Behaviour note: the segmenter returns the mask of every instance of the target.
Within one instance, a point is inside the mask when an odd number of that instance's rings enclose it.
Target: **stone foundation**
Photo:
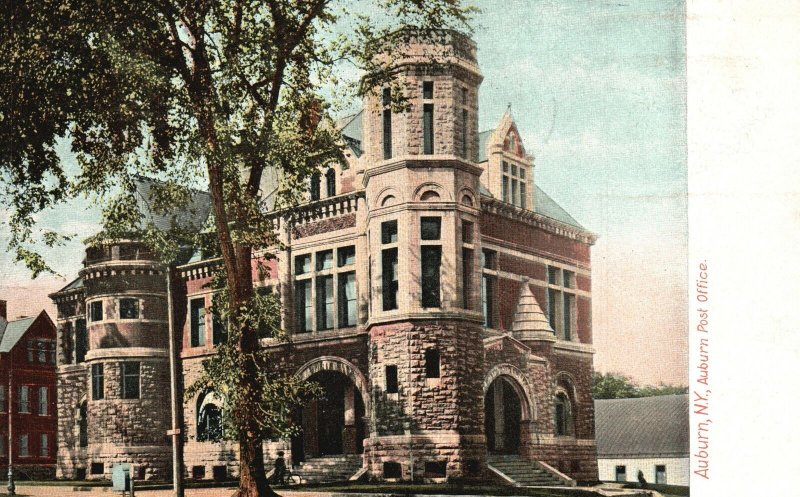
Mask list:
[[[485,474],[486,463],[485,438],[481,435],[463,435],[443,433],[423,433],[409,435],[375,436],[365,440],[365,458],[368,469],[373,478],[380,480],[386,479],[384,473],[385,463],[399,463],[401,468],[401,480],[409,480],[438,481],[469,478],[480,478]],[[431,472],[431,465],[425,463],[441,463],[444,474],[439,475]]]

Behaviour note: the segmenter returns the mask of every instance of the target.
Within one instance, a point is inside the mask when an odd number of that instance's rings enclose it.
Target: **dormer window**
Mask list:
[[[502,197],[503,201],[522,208],[527,208],[527,187],[526,183],[527,179],[526,171],[526,167],[510,163],[506,161],[502,161]]]

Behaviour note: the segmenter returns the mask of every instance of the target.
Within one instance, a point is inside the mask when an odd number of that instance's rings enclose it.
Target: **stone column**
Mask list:
[[[495,427],[494,429],[495,433],[494,450],[503,450],[505,447],[505,428],[503,390],[504,390],[502,380],[495,382],[493,390],[494,402],[494,412]]]

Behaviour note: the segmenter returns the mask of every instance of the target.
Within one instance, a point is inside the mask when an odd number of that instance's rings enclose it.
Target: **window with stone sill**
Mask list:
[[[397,394],[399,390],[398,385],[398,369],[396,365],[387,365],[385,368],[385,377],[386,382],[385,387],[385,392],[388,394]]]
[[[398,267],[399,261],[398,232],[398,227],[397,220],[389,220],[381,223],[381,242],[382,246],[381,257],[381,287],[382,311],[388,311],[398,309],[399,275]]]
[[[0,385],[0,412],[5,412],[6,410],[6,392],[5,387],[4,385]]]
[[[425,371],[427,379],[439,379],[441,375],[440,366],[440,352],[436,349],[426,349],[424,355],[425,353]]]
[[[120,362],[120,391],[122,399],[140,399],[140,362]]]
[[[421,304],[423,308],[437,308],[441,306],[441,268],[442,248],[440,244],[441,238],[441,217],[422,216],[420,220],[420,236],[421,244],[420,248],[421,274],[420,280],[421,286]]]
[[[49,409],[48,388],[45,386],[40,386],[38,393],[38,414],[41,416],[47,416],[49,413]]]
[[[205,297],[191,299],[189,307],[190,317],[190,347],[199,347],[205,345],[206,326],[205,309]]]
[[[548,282],[547,301],[549,322],[557,337],[562,340],[569,341],[573,340],[575,335],[576,312],[575,273],[569,270],[548,265]]]
[[[49,444],[49,435],[44,433],[40,435],[40,457],[48,457],[50,453]]]
[[[29,446],[29,438],[28,434],[20,434],[18,440],[18,453],[20,457],[30,457]]]
[[[572,405],[568,396],[565,392],[561,391],[556,394],[554,409],[555,426],[556,436],[574,436],[574,422]]]
[[[527,173],[526,175],[527,166],[510,163],[506,161],[502,161],[502,200],[506,202],[524,209],[527,208]]]
[[[91,372],[92,390],[92,400],[100,400],[104,398],[104,365],[101,363],[92,364]]]
[[[75,364],[84,362],[86,354],[88,350],[88,337],[85,319],[78,319],[75,323]]]
[[[473,308],[472,297],[473,290],[474,268],[474,247],[473,243],[474,237],[474,223],[466,220],[461,220],[462,260],[461,274],[462,292],[462,307],[468,310]]]
[[[135,298],[121,298],[119,301],[119,307],[120,319],[126,320],[127,319],[139,319],[139,300]]]
[[[355,266],[355,246],[345,246],[332,249],[319,251],[312,254],[303,254],[295,256],[295,333],[330,330],[355,326],[357,305]]]
[[[484,319],[484,326],[490,328],[496,328],[497,322],[495,308],[497,280],[497,255],[495,251],[488,249],[483,249],[481,253],[482,278],[481,281],[481,309]]]
[[[99,321],[103,321],[103,302],[99,300],[95,301],[89,303],[89,320],[93,322]]]
[[[30,387],[26,385],[21,385],[18,390],[18,413],[30,413]]]

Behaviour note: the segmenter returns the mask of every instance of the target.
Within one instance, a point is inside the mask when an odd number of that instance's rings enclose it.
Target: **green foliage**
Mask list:
[[[603,373],[595,372],[593,375],[593,398],[598,399],[633,398],[665,395],[682,394],[688,393],[688,386],[674,386],[661,383],[657,386],[647,386],[641,387],[634,382],[631,377],[616,373]]]

